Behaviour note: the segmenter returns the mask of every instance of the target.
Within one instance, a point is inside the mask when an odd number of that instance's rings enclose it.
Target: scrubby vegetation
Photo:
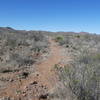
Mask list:
[[[72,34],[68,35],[64,35],[64,40],[62,40],[62,45],[66,48],[68,48],[69,52],[73,57],[74,55],[74,59],[71,63],[70,61],[70,66],[64,66],[66,67],[62,69],[58,69],[60,70],[60,76],[63,83],[66,88],[65,91],[69,89],[72,91],[70,91],[71,95],[74,95],[77,99],[78,100],[100,100],[100,37],[99,35],[81,34]],[[74,98],[72,98],[72,100],[77,100]],[[61,99],[64,100],[66,99]]]
[[[18,100],[22,100],[26,100],[26,97],[31,97],[32,99],[31,94],[34,96],[35,94],[39,96],[39,100],[41,99],[50,100],[100,100],[100,36],[98,35],[84,33],[86,34],[79,34],[71,32],[67,33],[63,32],[52,33],[54,32],[28,31],[16,30],[9,27],[5,27],[7,28],[0,28],[0,91],[1,91],[12,83],[13,83],[13,85],[19,84],[19,89],[14,90],[16,91],[17,96],[22,94],[22,99],[19,98]],[[52,44],[50,48],[51,49],[50,53],[51,53],[50,60],[49,57],[50,62],[48,61],[43,65],[45,66],[41,72],[42,67],[41,69],[40,67],[40,74],[38,70],[34,75],[34,63],[37,64],[36,62],[38,61],[42,54],[44,54],[48,52],[49,48],[49,38],[51,43]],[[58,46],[62,51],[57,52],[56,54],[58,58],[58,53],[62,53],[59,56],[59,60],[53,62],[55,64],[52,69],[52,66],[49,74],[49,69],[46,73],[47,68],[49,64],[47,64],[52,62],[51,58],[53,58],[51,56],[52,56],[56,58],[54,54],[58,49],[54,49]],[[45,85],[45,76],[47,75],[50,74],[47,78],[48,80],[51,79],[50,82],[55,83],[56,83],[53,88],[49,90],[48,85]],[[30,80],[30,82],[23,87],[25,87],[25,91],[21,91],[20,85],[22,85],[23,80],[27,80],[26,81]],[[55,72],[59,73],[59,78],[54,74],[54,70],[55,70]],[[53,82],[52,79],[53,77],[58,82]],[[66,57],[68,57],[72,58],[69,62]],[[3,97],[6,98],[2,100],[8,99],[11,100],[10,97]],[[42,73],[44,74],[44,80],[41,77]],[[34,78],[30,76],[30,75],[34,76]],[[57,42],[59,43],[55,43],[54,40]],[[25,98],[23,99],[23,95]],[[53,41],[51,40],[54,39]],[[60,46],[57,45],[59,44]],[[54,51],[53,53],[51,52]],[[35,80],[38,79],[40,80]],[[2,96],[2,91],[1,94]],[[5,91],[4,94],[6,93]]]
[[[39,53],[46,52],[46,48],[48,47],[48,44],[45,34],[41,33],[43,32],[36,31],[38,32],[34,31],[25,31],[15,30],[11,28],[7,27],[8,28],[0,28],[0,72],[4,72],[2,73],[8,72],[12,72],[18,70],[20,70],[26,67],[30,66],[36,62],[36,56],[34,55],[39,55]]]

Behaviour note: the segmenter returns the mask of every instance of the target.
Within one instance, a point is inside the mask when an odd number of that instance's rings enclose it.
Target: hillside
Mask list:
[[[38,31],[34,31],[16,30],[9,27],[0,27],[0,100],[100,100],[100,60],[100,36],[95,34],[92,34],[84,32],[79,33],[71,32],[54,32]]]

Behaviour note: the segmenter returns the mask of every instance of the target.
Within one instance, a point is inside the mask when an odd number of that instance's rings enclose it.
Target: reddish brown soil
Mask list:
[[[47,100],[48,91],[50,91],[56,84],[58,80],[56,72],[55,73],[54,68],[55,64],[60,64],[60,61],[64,58],[61,54],[61,50],[60,52],[61,47],[54,41],[50,39],[49,41],[50,43],[50,55],[46,60],[41,62],[42,63],[36,64],[36,72],[35,74],[33,73],[30,75],[25,79],[23,79],[17,80],[9,84],[8,84],[7,88],[2,90],[1,92],[0,90],[0,97],[11,97],[16,99],[14,100],[45,100],[43,99]],[[17,74],[16,72],[15,76]]]

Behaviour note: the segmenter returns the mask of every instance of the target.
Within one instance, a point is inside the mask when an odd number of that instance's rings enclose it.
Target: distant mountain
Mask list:
[[[81,31],[83,32],[72,32],[74,31],[65,32],[61,31],[57,32],[43,31],[38,30],[40,31],[36,30],[38,31],[32,30],[28,31],[24,30],[17,30],[11,27],[0,27],[0,32],[5,32],[3,31],[8,32],[14,32],[15,34],[15,32],[19,33],[19,32],[23,33],[30,32],[38,32],[45,33],[49,34],[47,33],[52,34],[92,34],[94,33],[85,32]]]

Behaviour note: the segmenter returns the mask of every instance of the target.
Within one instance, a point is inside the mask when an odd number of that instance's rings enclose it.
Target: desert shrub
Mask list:
[[[24,56],[17,54],[12,54],[10,57],[10,58],[8,62],[11,62],[19,65],[20,66],[27,66],[28,65],[29,66],[33,64],[34,64],[35,61],[31,58],[33,57]]]
[[[13,72],[13,70],[9,69],[2,68],[0,71],[0,73],[6,73]]]
[[[46,49],[48,46],[48,40],[46,38],[46,34],[42,33],[44,32],[36,31],[27,31],[15,30],[11,28],[7,27],[8,28],[0,28],[0,71],[3,65],[5,70],[9,67],[14,70],[14,68],[19,69],[19,67],[21,67],[25,68],[25,66],[30,66],[36,62],[36,58],[31,56],[33,55],[38,52],[40,52],[38,53],[45,51],[43,50],[48,50]]]
[[[72,62],[69,62],[70,66],[71,67],[66,66],[66,67],[62,69],[58,69],[60,70],[60,77],[63,83],[66,88],[66,91],[69,87],[73,96],[74,95],[76,96],[78,100],[99,100],[100,98],[100,37],[99,35],[89,34],[66,34],[65,33],[63,42],[64,44],[62,46],[66,47],[70,53],[70,54],[73,58],[74,55],[74,58]],[[71,99],[74,100],[74,99],[75,98]]]
[[[58,36],[54,39],[58,42],[63,41],[64,37],[62,36]]]
[[[57,36],[56,35],[55,40],[57,43],[58,41],[60,45],[61,45],[65,44],[64,37],[61,35]]]
[[[77,38],[81,38],[80,37],[79,33],[78,35],[76,35]]]
[[[42,34],[40,32],[36,32],[34,35],[35,42],[36,41],[42,41],[43,37],[44,38]]]
[[[33,50],[36,52],[39,52],[44,51],[44,48],[47,48],[47,44],[45,42],[41,42],[39,41],[34,44],[36,46],[32,48],[34,49]]]
[[[5,46],[11,46],[9,47],[13,48],[17,46],[17,42],[16,39],[15,39],[12,37],[8,36],[6,37]]]
[[[28,72],[23,72],[19,74],[19,78],[27,78],[28,77],[30,73]]]
[[[61,75],[63,76],[61,76],[65,85],[66,82],[69,83],[69,86],[73,94],[77,96],[78,100],[99,100],[100,98],[100,76],[99,78],[100,74],[100,62],[99,64],[100,55],[99,57],[100,53],[97,53],[97,52],[94,54],[92,54],[88,52],[83,52],[85,53],[80,54],[76,60],[71,64],[70,68],[66,68],[66,67],[62,70]]]

